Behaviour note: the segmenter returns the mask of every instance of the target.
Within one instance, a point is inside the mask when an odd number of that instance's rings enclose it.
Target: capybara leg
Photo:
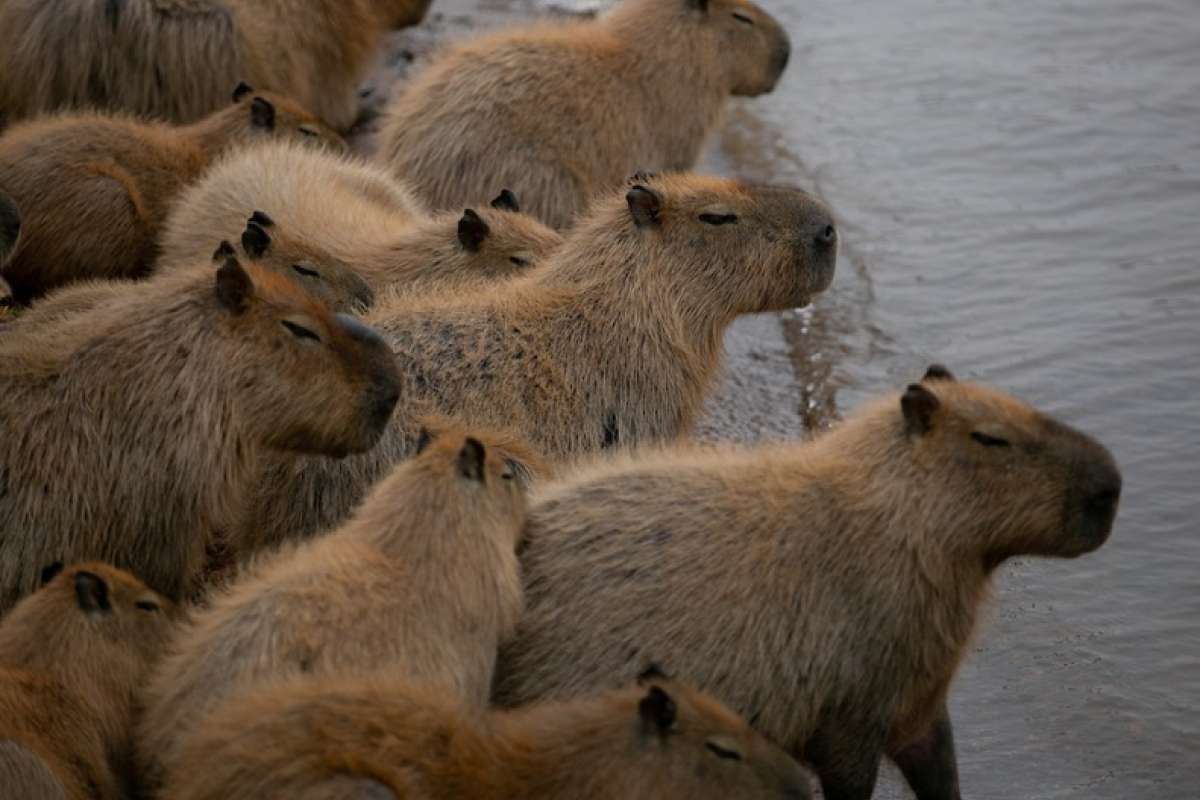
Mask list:
[[[834,720],[822,726],[805,749],[805,756],[819,777],[825,800],[870,800],[876,783],[879,765],[884,753],[885,732],[881,729],[877,735],[863,735],[864,727],[841,720]]]
[[[947,709],[943,704],[937,719],[927,734],[891,756],[919,800],[961,800],[952,726]]]

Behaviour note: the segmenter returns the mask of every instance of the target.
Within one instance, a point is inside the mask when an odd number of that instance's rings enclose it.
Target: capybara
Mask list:
[[[284,229],[280,230],[269,217],[261,212],[253,212],[241,236],[239,250],[226,241],[220,247],[222,256],[236,256],[238,252],[261,267],[285,275],[298,282],[336,311],[363,311],[373,302],[374,294],[364,280],[353,271],[326,261],[316,262],[319,257]],[[106,303],[123,301],[140,282],[132,279],[115,280],[88,280],[66,285],[35,301],[32,306],[9,324],[9,330],[50,324]],[[210,270],[211,265],[193,262],[185,267],[194,270]]]
[[[19,243],[21,230],[21,218],[19,209],[13,199],[6,193],[0,190],[0,269],[4,266],[10,256],[17,248]]]
[[[21,211],[22,240],[2,272],[16,300],[22,303],[63,284],[83,278],[138,278],[151,270],[157,254],[156,240],[172,201],[185,186],[197,179],[215,157],[228,148],[266,138],[298,138],[340,147],[340,139],[295,103],[283,97],[257,92],[242,84],[235,92],[235,102],[192,126],[178,127],[119,116],[91,113],[55,116],[16,125],[0,137],[0,183]],[[241,210],[244,219],[253,206]],[[211,244],[229,236],[215,236]]]
[[[242,528],[269,541],[324,530],[345,517],[363,494],[390,466],[410,453],[415,437],[414,417],[426,410],[519,434],[553,464],[608,447],[625,447],[671,440],[689,431],[719,366],[725,330],[737,315],[804,306],[833,280],[838,236],[826,207],[800,191],[696,175],[640,176],[628,190],[597,201],[591,213],[545,261],[528,274],[466,297],[450,291],[434,297],[380,297],[367,318],[393,346],[403,381],[402,402],[380,445],[367,455],[338,463],[316,458],[271,469],[261,483]]]
[[[0,473],[5,491],[0,496],[0,613],[34,588],[38,565],[53,561],[105,560],[133,571],[154,588],[178,602],[200,570],[208,536],[237,515],[265,452],[321,453],[338,457],[370,448],[380,438],[397,398],[398,377],[389,348],[373,331],[348,316],[335,315],[295,283],[248,261],[243,265],[218,248],[219,269],[186,272],[130,287],[126,302],[107,303],[54,324],[0,334]]]
[[[0,5],[0,112],[15,120],[62,108],[97,108],[124,111],[176,122],[191,122],[221,107],[229,87],[242,79],[295,98],[339,131],[348,128],[358,115],[358,86],[386,31],[420,22],[431,0],[110,0],[103,2],[72,0],[5,0]]]
[[[0,796],[34,800],[57,796],[71,800],[116,800],[130,796],[136,692],[166,647],[174,617],[173,605],[130,575],[103,564],[89,562],[54,574],[59,565],[47,565],[49,582],[16,606],[0,625],[0,741],[7,744],[0,748]]]
[[[809,779],[797,763],[713,698],[661,676],[645,677],[639,686],[512,711],[483,712],[465,707],[443,692],[408,685],[399,677],[378,675],[300,680],[242,694],[205,721],[186,743],[179,768],[172,772],[163,800],[248,800],[266,797],[323,800],[352,797],[385,800],[711,800],[810,800]]]
[[[958,798],[957,769],[945,700],[950,682],[967,648],[996,565],[1017,555],[1074,557],[1097,549],[1111,533],[1122,481],[1110,453],[1094,440],[995,390],[954,380],[944,368],[934,367],[922,382],[874,403],[812,442],[734,450],[662,452],[597,464],[535,493],[522,552],[528,608],[498,667],[496,698],[505,705],[572,695],[622,680],[646,660],[662,660],[751,719],[764,735],[815,766],[828,799],[862,800],[871,796],[882,753],[895,759],[921,800]]]
[[[280,224],[296,247],[312,254],[311,260],[355,270],[378,292],[395,283],[411,289],[489,281],[526,271],[560,245],[561,237],[528,215],[521,214],[515,194],[495,188],[496,198],[488,205],[430,216],[405,185],[383,169],[349,157],[281,141],[231,153],[181,196],[167,220],[161,240],[160,268],[193,263],[214,241],[231,236],[243,226],[246,208],[261,209]]]
[[[293,675],[384,668],[413,682],[436,685],[474,705],[487,705],[498,643],[512,633],[523,603],[516,548],[525,513],[524,491],[504,457],[472,434],[448,430],[429,442],[419,456],[401,465],[374,489],[353,519],[329,535],[279,553],[237,581],[184,629],[149,687],[139,748],[145,785],[153,788],[177,761],[179,743],[202,718],[238,689]]]
[[[748,0],[626,0],[596,21],[552,23],[488,36],[452,47],[417,76],[390,104],[379,155],[434,209],[455,209],[484,202],[497,186],[508,186],[528,201],[529,212],[558,230],[569,226],[596,195],[613,190],[635,170],[679,171],[692,168],[729,95],[755,96],[772,91],[786,67],[790,50],[788,36],[772,17]]]

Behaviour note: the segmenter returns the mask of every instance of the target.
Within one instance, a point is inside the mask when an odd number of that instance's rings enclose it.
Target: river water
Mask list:
[[[705,434],[741,437],[790,434],[829,423],[870,394],[903,386],[937,359],[961,376],[997,385],[1097,436],[1113,450],[1125,474],[1125,489],[1114,537],[1100,552],[1075,561],[1020,560],[1003,568],[989,618],[951,693],[965,798],[1200,799],[1200,390],[1200,2],[1190,0],[1044,0],[1024,3],[980,0],[761,0],[790,30],[796,48],[791,68],[774,95],[734,102],[704,168],[747,178],[799,184],[824,198],[839,217],[844,252],[834,288],[807,312],[743,321],[730,336],[729,380],[713,403]],[[437,0],[446,24],[477,28],[529,13],[530,0]],[[906,797],[890,773],[876,796]]]

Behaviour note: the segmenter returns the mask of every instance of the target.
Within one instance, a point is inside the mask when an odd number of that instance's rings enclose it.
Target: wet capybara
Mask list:
[[[1016,555],[1073,557],[1095,550],[1109,537],[1122,482],[1110,453],[1096,441],[991,388],[956,381],[938,367],[923,382],[876,402],[813,442],[735,449],[667,451],[600,463],[534,492],[522,555],[528,604],[516,637],[501,653],[495,698],[504,705],[571,696],[625,680],[646,660],[662,660],[754,721],[756,729],[817,769],[827,798],[870,798],[882,754],[898,763],[921,800],[959,797],[951,726],[944,707],[948,688],[972,636],[996,566]]]

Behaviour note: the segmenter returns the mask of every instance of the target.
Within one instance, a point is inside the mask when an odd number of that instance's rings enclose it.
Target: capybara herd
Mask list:
[[[1016,556],[1080,557],[1110,537],[1122,491],[1119,468],[1102,444],[995,389],[958,379],[940,365],[807,440],[738,446],[689,441],[722,366],[724,332],[738,316],[806,307],[832,285],[841,237],[832,212],[811,193],[691,172],[728,99],[768,94],[786,74],[792,43],[780,23],[749,0],[623,0],[591,21],[552,20],[444,46],[391,96],[373,160],[361,157],[364,77],[388,31],[421,22],[431,0],[0,0],[0,447],[0,795],[6,798],[406,800],[811,799],[813,774],[828,800],[868,800],[884,756],[896,763],[918,800],[962,800],[947,696],[978,627],[998,566]]]

